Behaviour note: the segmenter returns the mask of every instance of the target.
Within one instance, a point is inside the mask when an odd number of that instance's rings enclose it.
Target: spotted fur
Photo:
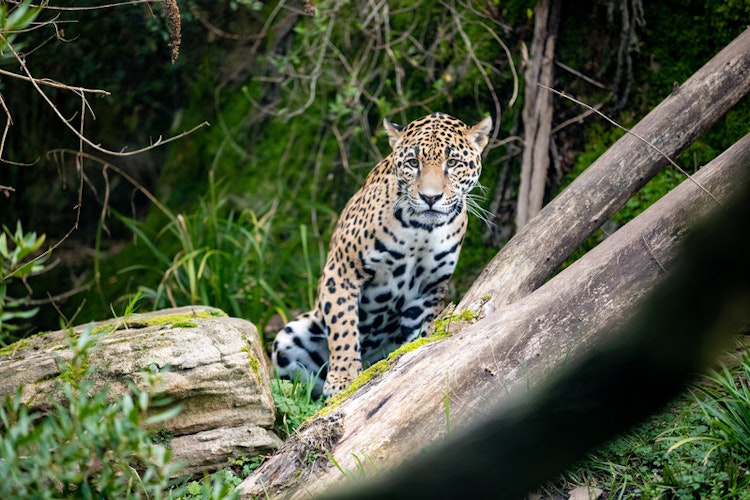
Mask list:
[[[272,361],[277,373],[288,378],[315,379],[315,394],[333,395],[348,385],[361,371],[363,363],[371,363],[381,359],[396,347],[428,333],[432,322],[440,311],[448,283],[458,258],[467,223],[467,195],[477,183],[481,170],[481,156],[493,123],[489,117],[473,127],[443,113],[433,113],[403,127],[383,121],[393,152],[372,170],[361,189],[348,202],[332,235],[328,258],[319,282],[315,308],[292,321],[277,335],[273,345]]]

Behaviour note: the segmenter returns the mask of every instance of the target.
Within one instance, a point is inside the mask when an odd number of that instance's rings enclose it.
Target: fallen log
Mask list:
[[[498,405],[548,377],[562,365],[571,363],[593,346],[612,336],[636,309],[640,300],[666,276],[681,240],[699,217],[726,200],[737,184],[750,177],[750,136],[746,137],[564,271],[540,287],[549,274],[602,223],[667,162],[664,154],[671,156],[681,151],[750,90],[750,30],[746,30],[632,129],[641,139],[627,134],[517,234],[493,261],[457,308],[474,312],[484,319],[467,326],[451,337],[425,346],[389,362],[389,369],[363,386],[340,405],[309,421],[282,449],[237,488],[243,496],[259,495],[303,497],[345,480],[347,474],[387,470],[407,460],[456,429],[463,428],[494,413]],[[645,138],[662,152],[643,143]]]
[[[532,492],[545,491],[544,482],[552,481],[591,451],[616,435],[629,430],[685,391],[687,383],[714,361],[737,331],[750,328],[750,182],[746,182],[736,193],[689,234],[666,279],[651,292],[631,320],[615,327],[619,332],[611,342],[600,343],[579,362],[555,372],[550,381],[512,404],[505,404],[477,425],[458,433],[384,475],[349,483],[343,488],[322,496],[320,500],[381,500],[427,500],[461,498],[532,498]],[[603,491],[583,486],[570,492],[570,498],[599,498]],[[740,351],[746,356],[747,349],[740,338]]]
[[[486,267],[458,305],[456,309],[482,310],[488,314],[526,295],[541,285],[559,265],[630,198],[667,164],[667,157],[676,157],[750,91],[750,28],[746,30],[684,83],[675,87],[672,93],[625,135],[604,153],[565,190],[540,211],[538,215],[523,226]]]

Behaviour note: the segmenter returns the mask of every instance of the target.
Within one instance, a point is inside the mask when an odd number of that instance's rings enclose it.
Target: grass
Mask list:
[[[312,392],[314,385],[314,379],[303,383],[297,380],[291,381],[274,377],[271,381],[271,390],[276,408],[276,418],[274,430],[282,439],[286,439],[308,419],[322,409],[325,403],[324,398],[312,398]]]
[[[543,497],[549,498],[564,494],[577,486],[591,486],[604,490],[609,498],[698,498],[721,499],[750,498],[750,367],[750,358],[746,352],[738,366],[731,368],[721,365],[697,382],[689,392],[663,412],[590,454],[586,460],[571,469],[542,490]]]
[[[372,458],[365,453],[360,457],[355,453],[352,454],[355,464],[354,469],[344,469],[335,458],[333,455],[326,451],[326,456],[346,479],[352,483],[360,482],[371,477],[379,472],[379,468],[372,459]]]
[[[289,308],[314,300],[315,283],[312,263],[315,259],[308,244],[310,235],[305,226],[300,226],[296,233],[284,232],[288,221],[271,207],[262,214],[249,209],[237,210],[229,206],[230,198],[210,174],[208,191],[193,213],[175,214],[165,208],[161,211],[168,222],[157,231],[151,230],[149,224],[119,215],[120,220],[136,235],[136,245],[147,250],[149,264],[131,265],[121,270],[120,275],[157,276],[158,284],[150,286],[145,278],[139,287],[144,299],[152,303],[154,309],[199,304],[220,308],[231,316],[251,319],[262,331],[273,314],[281,314],[286,321]],[[281,247],[280,239],[287,239],[285,253],[274,250]],[[301,241],[287,241],[296,238]]]

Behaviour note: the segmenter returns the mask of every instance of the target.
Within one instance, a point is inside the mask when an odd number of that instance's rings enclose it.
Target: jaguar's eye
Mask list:
[[[452,158],[447,160],[446,165],[449,169],[450,168],[456,167],[459,163],[459,161],[455,159]]]
[[[417,168],[419,167],[419,163],[418,159],[414,158],[411,158],[405,161],[406,165],[412,168]]]

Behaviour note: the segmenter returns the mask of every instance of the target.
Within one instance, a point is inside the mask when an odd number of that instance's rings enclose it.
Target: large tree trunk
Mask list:
[[[580,362],[556,370],[549,380],[514,404],[503,405],[477,425],[453,434],[449,438],[389,472],[363,482],[350,483],[321,497],[327,500],[382,500],[425,500],[467,498],[521,499],[526,497],[585,457],[586,452],[625,431],[661,408],[685,390],[685,384],[712,361],[738,330],[749,327],[750,297],[750,182],[738,187],[732,198],[699,223],[687,238],[665,280],[647,295],[635,316],[617,329],[616,338],[593,348]],[[583,486],[583,493],[570,492],[570,498],[595,498],[594,493]],[[739,353],[747,353],[740,339]]]
[[[524,74],[525,89],[524,94],[523,120],[524,128],[524,149],[522,157],[521,174],[516,212],[516,227],[521,228],[542,209],[549,164],[552,116],[552,94],[537,84],[553,87],[553,76],[555,44],[559,22],[560,0],[541,0],[534,9],[535,23],[534,34],[531,45],[528,64]]]
[[[548,376],[556,367],[579,357],[588,347],[602,341],[631,315],[642,296],[664,277],[687,230],[703,214],[726,199],[738,182],[750,179],[750,135],[746,137],[615,234],[530,295],[518,300],[540,285],[553,269],[659,168],[666,161],[640,141],[627,136],[583,175],[534,219],[503,249],[480,283],[473,288],[475,298],[463,303],[479,305],[491,294],[484,318],[449,338],[405,354],[390,363],[391,367],[327,414],[311,420],[280,451],[239,487],[242,494],[275,495],[286,491],[300,497],[346,479],[341,470],[357,472],[360,468],[381,470],[395,466],[446,435],[449,431],[482,419],[510,396]],[[718,55],[634,129],[670,155],[681,150],[750,89],[750,29]]]

